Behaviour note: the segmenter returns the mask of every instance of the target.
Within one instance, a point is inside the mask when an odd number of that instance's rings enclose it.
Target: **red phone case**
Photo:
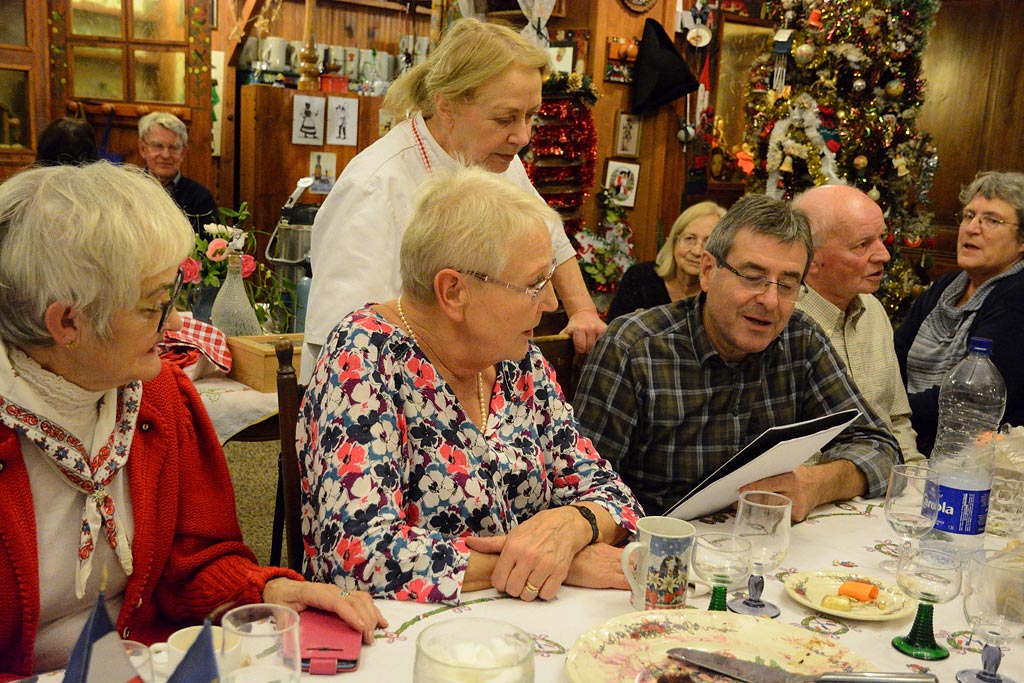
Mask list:
[[[356,670],[362,645],[362,635],[334,614],[311,609],[307,609],[300,614],[300,645],[303,671],[313,674],[329,675]]]

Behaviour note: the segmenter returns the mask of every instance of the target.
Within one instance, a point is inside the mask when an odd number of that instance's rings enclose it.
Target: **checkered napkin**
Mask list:
[[[161,357],[167,358],[183,367],[193,364],[198,358],[195,350],[205,356],[222,371],[229,372],[232,366],[232,361],[225,335],[215,327],[207,323],[197,320],[189,315],[181,314],[182,328],[176,331],[164,330],[164,340],[159,344]]]

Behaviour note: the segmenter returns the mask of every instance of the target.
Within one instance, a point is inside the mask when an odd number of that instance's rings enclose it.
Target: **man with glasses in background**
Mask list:
[[[139,119],[139,150],[149,173],[158,179],[187,217],[197,233],[201,234],[204,224],[220,222],[217,205],[211,192],[201,183],[183,176],[180,169],[188,146],[188,133],[185,124],[174,115],[166,112],[152,112]]]
[[[588,357],[574,402],[582,433],[590,437],[600,454],[610,460],[650,515],[662,513],[767,428],[795,423],[854,408],[862,414],[826,447],[819,463],[745,485],[742,490],[757,489],[781,492],[793,499],[793,520],[800,521],[819,504],[865,495],[884,495],[891,465],[900,460],[897,441],[864,401],[822,330],[795,308],[813,252],[807,217],[778,200],[759,194],[742,197],[711,232],[701,260],[701,295],[617,318]]]

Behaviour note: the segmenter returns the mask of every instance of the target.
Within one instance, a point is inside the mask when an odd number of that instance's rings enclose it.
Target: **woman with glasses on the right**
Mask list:
[[[993,339],[992,359],[1002,375],[1008,392],[1003,421],[1012,424],[1024,424],[1024,357],[1016,347],[1024,325],[1024,173],[982,172],[959,194],[963,209],[958,215],[960,225],[957,246],[957,261],[962,271],[942,276],[916,300],[906,319],[896,331],[894,341],[912,410],[912,423],[917,433],[920,452],[929,455],[934,442],[938,418],[938,392],[944,379],[958,362],[966,356],[969,337],[979,336]]]

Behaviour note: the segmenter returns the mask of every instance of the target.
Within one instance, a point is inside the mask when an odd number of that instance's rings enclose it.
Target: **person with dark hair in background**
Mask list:
[[[36,164],[46,166],[72,164],[79,165],[98,161],[99,157],[94,129],[86,120],[66,117],[53,121],[44,128],[38,137]]]

